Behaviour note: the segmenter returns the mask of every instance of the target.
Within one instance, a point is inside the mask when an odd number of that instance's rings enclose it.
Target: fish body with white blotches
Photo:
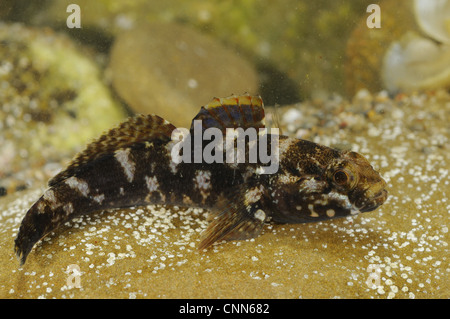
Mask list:
[[[176,144],[172,138],[175,126],[155,115],[139,115],[124,122],[87,146],[86,150],[79,154],[66,169],[50,180],[49,187],[25,215],[14,243],[16,253],[23,264],[35,243],[60,226],[74,217],[106,209],[156,204],[162,204],[205,208],[211,211],[213,218],[204,233],[199,248],[206,248],[220,240],[242,239],[256,237],[265,223],[271,220],[278,223],[305,223],[347,216],[361,212],[373,211],[387,199],[386,183],[363,156],[355,152],[338,150],[304,140],[276,135],[278,170],[269,175],[261,173],[262,162],[227,163],[223,162],[174,162],[172,149]],[[246,95],[214,100],[203,108],[193,120],[202,120],[204,130],[213,127],[225,132],[226,128],[264,129],[264,109],[260,98]],[[273,142],[270,137],[268,144],[269,150]],[[247,150],[252,141],[247,141]]]

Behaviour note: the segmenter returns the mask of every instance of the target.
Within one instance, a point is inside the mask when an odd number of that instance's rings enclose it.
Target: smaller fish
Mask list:
[[[243,163],[220,160],[220,147],[211,152],[210,144],[183,150],[183,154],[195,159],[199,150],[203,155],[208,150],[218,161],[174,161],[174,149],[178,142],[173,140],[173,134],[177,128],[157,115],[139,115],[122,123],[88,145],[85,150],[76,156],[69,166],[49,181],[49,187],[25,215],[15,241],[15,250],[22,266],[35,243],[74,217],[106,209],[154,204],[165,204],[209,209],[212,214],[211,222],[202,237],[199,248],[206,248],[219,241],[252,238],[258,236],[264,224],[269,221],[280,223],[304,223],[336,218],[374,210],[385,202],[387,194],[385,181],[363,156],[355,152],[337,150],[308,141],[275,134],[257,134],[245,140],[246,157]],[[202,108],[193,121],[187,141],[195,144],[200,134],[205,134],[207,130],[224,133],[229,129],[264,130],[265,126],[263,102],[259,96],[242,95],[223,98],[217,98]],[[260,155],[265,152],[279,155],[272,158],[278,169],[269,175],[265,169],[267,163],[260,158],[252,161],[250,155],[256,144]],[[196,121],[201,121],[200,133],[196,132]],[[230,148],[238,152],[238,141]]]

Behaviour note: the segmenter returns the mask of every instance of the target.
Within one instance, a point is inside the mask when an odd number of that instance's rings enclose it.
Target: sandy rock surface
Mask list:
[[[5,298],[450,298],[449,275],[448,231],[450,206],[449,141],[450,95],[444,91],[422,94],[400,95],[391,100],[383,93],[373,96],[361,90],[351,102],[336,97],[329,100],[306,102],[277,110],[285,134],[306,138],[327,145],[338,145],[363,153],[386,179],[390,196],[385,204],[375,211],[350,218],[309,224],[287,225],[268,224],[260,237],[251,240],[222,243],[205,252],[196,249],[201,233],[206,227],[206,212],[195,209],[184,211],[174,208],[153,206],[102,212],[72,221],[37,245],[31,252],[25,265],[20,268],[13,252],[13,244],[20,222],[27,210],[43,191],[44,187],[0,197],[0,297]],[[314,117],[318,125],[309,125]]]

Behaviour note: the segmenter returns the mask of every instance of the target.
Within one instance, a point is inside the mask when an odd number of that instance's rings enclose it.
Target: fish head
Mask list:
[[[373,211],[385,202],[387,198],[386,183],[380,175],[363,156],[355,152],[342,151],[321,147],[317,147],[310,152],[311,155],[292,156],[283,164],[280,172],[270,184],[270,191],[274,221],[284,223],[299,223],[320,221],[353,215],[363,212]],[[297,151],[290,154],[302,154]],[[302,142],[301,146],[310,145]]]
[[[343,152],[341,156],[330,163],[326,170],[326,174],[328,182],[332,189],[331,192],[340,194],[342,198],[346,197],[351,205],[351,210],[353,214],[359,212],[369,212],[374,210],[384,203],[387,199],[388,193],[386,189],[386,182],[377,171],[373,168],[365,157],[355,152],[350,151]]]

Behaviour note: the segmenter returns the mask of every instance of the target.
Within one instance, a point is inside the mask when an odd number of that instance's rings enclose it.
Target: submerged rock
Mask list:
[[[174,24],[149,24],[119,34],[112,48],[110,66],[113,86],[119,94],[136,113],[154,113],[166,119],[177,126],[189,127],[192,119],[206,101],[210,101],[215,96],[227,96],[231,94],[241,94],[245,92],[255,94],[258,90],[258,80],[256,72],[251,65],[232,50],[224,46],[215,40],[188,27]]]
[[[345,65],[345,83],[347,94],[351,96],[355,95],[360,89],[367,89],[371,92],[377,92],[385,88],[381,76],[384,55],[392,42],[398,39],[407,31],[417,29],[414,19],[412,10],[410,0],[400,0],[396,1],[384,1],[380,2],[380,7],[382,11],[381,28],[376,28],[370,29],[367,25],[367,16],[362,17],[352,32],[347,42]]]
[[[277,71],[268,73],[270,77],[278,77],[284,81],[288,81],[294,86],[295,92],[281,98],[267,90],[265,101],[272,99],[279,104],[287,104],[299,101],[298,97],[307,98],[322,92],[342,92],[344,82],[343,59],[347,37],[355,25],[355,17],[366,16],[367,4],[363,1],[345,1],[323,0],[318,1],[296,0],[284,0],[280,1],[260,0],[233,1],[213,0],[208,1],[200,0],[133,1],[107,0],[99,1],[79,0],[75,2],[81,7],[83,31],[90,28],[115,36],[125,29],[129,29],[141,23],[154,22],[182,22],[199,30],[205,31],[219,41],[238,47],[252,59],[254,64],[262,64],[263,69],[269,66]],[[64,25],[67,17],[66,9],[67,1],[52,1],[47,9],[40,15],[45,17],[45,22],[54,25]],[[232,92],[226,92],[226,97]]]
[[[31,168],[41,167],[49,161],[57,161],[64,157],[71,156],[89,140],[123,119],[124,113],[119,104],[114,101],[108,89],[102,82],[99,68],[68,38],[49,29],[28,28],[19,24],[0,24],[0,131],[0,178],[4,186],[5,177],[20,171],[22,180],[27,179],[24,172]]]

